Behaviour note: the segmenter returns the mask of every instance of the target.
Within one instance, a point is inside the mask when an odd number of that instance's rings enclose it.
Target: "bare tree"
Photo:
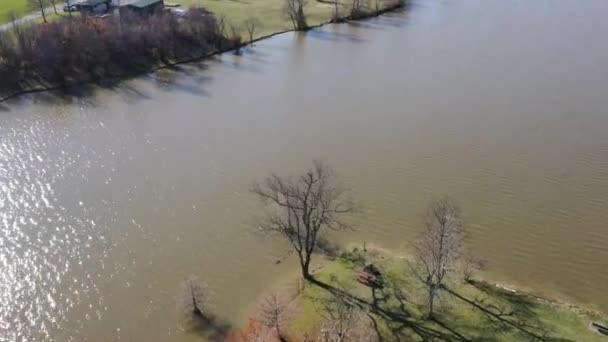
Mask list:
[[[335,0],[334,3],[334,21],[338,21],[340,19],[339,14],[339,0]]]
[[[316,161],[314,167],[296,179],[286,178],[275,175],[268,177],[264,181],[253,186],[252,192],[265,202],[273,205],[276,210],[268,212],[266,219],[260,226],[261,230],[270,233],[277,233],[287,239],[298,255],[303,278],[307,280],[312,280],[309,269],[312,255],[323,232],[330,230],[343,230],[350,227],[341,220],[346,215],[353,213],[354,207],[351,201],[346,198],[346,191],[337,183],[332,169],[324,163]]]
[[[484,259],[471,254],[467,254],[463,259],[461,264],[461,268],[462,276],[464,282],[470,282],[473,277],[477,272],[485,270],[487,267],[488,262]]]
[[[191,313],[198,316],[205,316],[208,299],[208,288],[206,284],[196,277],[193,276],[185,280],[180,291],[179,304],[182,309],[187,313]]]
[[[258,320],[265,326],[275,330],[277,335],[280,340],[284,339],[283,334],[286,332],[288,324],[292,317],[292,311],[290,306],[291,302],[290,298],[286,294],[278,293],[272,293],[263,298],[259,306],[259,316]]]
[[[352,0],[352,4],[350,12],[350,15],[351,19],[357,19],[365,16],[366,14],[364,10],[364,1],[362,0]]]
[[[227,20],[226,22],[226,16],[222,14],[222,15],[218,16],[214,22],[213,30],[216,38],[215,44],[217,49],[221,50],[223,47],[222,42],[223,44],[224,39],[222,38],[225,36]]]
[[[294,30],[301,31],[307,30],[308,26],[304,12],[304,8],[307,4],[307,0],[285,0],[284,13],[288,16],[292,23]]]
[[[65,0],[66,7],[68,10],[68,14],[71,19],[72,16],[72,6],[71,2],[73,1],[69,0]]]
[[[46,17],[45,8],[46,4],[47,6],[47,0],[27,0],[28,7],[33,10],[39,10],[43,19],[43,20],[46,24],[48,22]]]
[[[253,47],[253,36],[255,31],[258,26],[261,26],[261,22],[256,18],[248,18],[245,22],[245,26],[247,31],[249,35],[249,42]]]
[[[240,55],[241,53],[241,43],[242,39],[239,32],[240,32],[240,28],[238,26],[234,25],[230,24],[232,25],[229,25],[230,31],[230,40],[233,42],[236,49],[234,54]]]
[[[434,311],[434,300],[437,295],[439,290],[443,287],[447,275],[454,270],[461,253],[464,230],[460,208],[448,198],[443,198],[431,204],[428,210],[426,222],[426,228],[423,233],[415,248],[416,258],[420,265],[419,278],[424,282],[427,292],[428,309],[427,318],[432,318]]]
[[[56,6],[56,0],[50,0],[51,3],[53,8],[54,14],[56,14],[57,16],[58,12]]]
[[[344,297],[337,296],[324,305],[324,311],[320,314],[324,317],[325,322],[322,326],[321,331],[319,335],[318,342],[349,342],[353,341],[362,342],[373,342],[377,340],[377,336],[371,326],[369,318],[365,311]]]

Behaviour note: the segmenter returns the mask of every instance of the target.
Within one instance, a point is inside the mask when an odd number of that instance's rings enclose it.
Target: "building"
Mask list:
[[[144,15],[151,15],[159,11],[163,10],[164,6],[164,0],[139,0],[123,5],[120,8],[121,13],[126,10],[137,14]]]

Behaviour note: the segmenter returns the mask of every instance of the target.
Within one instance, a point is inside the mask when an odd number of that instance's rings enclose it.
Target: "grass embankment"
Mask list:
[[[17,17],[20,17],[27,14],[31,12],[27,4],[27,0],[2,0],[0,6],[0,24],[8,23],[10,20],[10,15],[13,14]]]
[[[588,325],[591,320],[606,321],[607,317],[602,317],[598,314],[577,309],[561,304],[552,303],[525,294],[510,292],[482,282],[463,283],[454,281],[449,284],[447,290],[441,292],[435,321],[424,320],[424,294],[421,282],[415,277],[406,261],[385,251],[371,251],[365,252],[353,250],[326,265],[314,274],[319,284],[307,283],[296,304],[298,309],[291,326],[291,336],[302,336],[306,333],[315,335],[323,324],[321,313],[334,296],[342,296],[363,309],[370,319],[371,326],[381,337],[380,341],[532,341],[605,341],[606,337],[588,330]],[[374,290],[356,281],[354,275],[367,263],[373,263],[382,271],[385,282],[385,288]]]

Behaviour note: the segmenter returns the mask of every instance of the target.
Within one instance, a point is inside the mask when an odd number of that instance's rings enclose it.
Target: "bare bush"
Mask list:
[[[325,320],[318,338],[318,342],[349,342],[353,341],[362,342],[374,342],[378,340],[375,332],[372,326],[367,312],[342,296],[337,296],[324,305],[324,309],[321,314]]]
[[[252,46],[253,44],[253,37],[257,27],[261,26],[261,22],[256,18],[248,18],[245,22],[245,27],[249,35],[249,42]]]
[[[426,228],[423,233],[415,248],[416,258],[420,267],[417,274],[424,284],[427,291],[427,303],[428,307],[427,318],[432,318],[434,311],[434,300],[437,295],[439,290],[443,287],[447,275],[454,270],[461,255],[462,246],[462,242],[464,235],[464,227],[460,208],[448,198],[444,198],[431,204],[428,210],[426,221]]]
[[[338,21],[340,19],[339,10],[339,0],[335,0],[334,3],[334,10],[333,19],[334,21]]]
[[[188,314],[193,314],[199,316],[205,316],[208,302],[208,289],[207,284],[196,277],[192,276],[182,283],[178,300],[178,304],[183,311]]]
[[[229,38],[235,45],[235,54],[238,54],[237,55],[241,53],[242,39],[240,33],[240,29],[238,26],[230,24],[230,34]]]
[[[364,0],[352,0],[352,2],[350,12],[350,18],[353,19],[358,19],[366,16],[367,14],[365,10],[365,4]]]
[[[322,162],[314,162],[314,167],[296,179],[287,178],[274,175],[267,178],[261,183],[255,184],[252,189],[253,193],[266,203],[272,204],[274,210],[267,213],[265,221],[261,223],[260,228],[263,232],[279,234],[289,242],[298,255],[303,278],[307,280],[313,279],[309,271],[312,255],[315,250],[323,232],[331,230],[338,231],[346,229],[350,227],[343,221],[343,217],[354,212],[355,207],[347,197],[346,191],[336,180],[332,169]]]
[[[288,325],[293,313],[291,306],[291,300],[286,294],[273,292],[263,298],[258,309],[258,321],[267,327],[274,329],[279,339],[283,339],[283,336],[287,330]]]
[[[307,4],[307,0],[285,0],[283,11],[288,16],[292,23],[294,30],[300,31],[304,31],[309,28],[306,19],[304,8]]]
[[[461,263],[461,267],[462,277],[464,282],[470,282],[477,272],[484,271],[487,267],[488,263],[485,259],[475,256],[471,254],[467,254],[463,259]]]

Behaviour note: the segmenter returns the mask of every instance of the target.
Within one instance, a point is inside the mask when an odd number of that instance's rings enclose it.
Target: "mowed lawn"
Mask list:
[[[291,325],[290,333],[294,338],[308,334],[314,337],[321,327],[323,316],[332,316],[326,312],[329,303],[334,302],[337,296],[363,309],[370,322],[359,322],[381,336],[381,341],[503,341],[507,342],[532,341],[606,341],[606,337],[589,330],[587,325],[592,321],[607,322],[608,317],[601,314],[543,301],[524,294],[510,292],[482,282],[465,283],[455,280],[448,284],[449,291],[443,291],[438,300],[436,317],[434,321],[425,320],[425,293],[421,283],[413,274],[406,260],[385,251],[370,250],[363,252],[359,249],[345,254],[314,273],[319,284],[306,284],[302,294],[294,303],[296,313]],[[370,288],[357,282],[354,275],[367,263],[373,263],[382,271],[386,287],[374,291]]]
[[[10,14],[13,13],[18,17],[20,17],[31,12],[27,5],[27,0],[0,0],[0,24],[6,23],[10,21]]]
[[[219,16],[224,16],[229,24],[239,27],[241,33],[245,33],[244,25],[245,21],[251,18],[256,18],[260,23],[256,29],[254,36],[258,37],[292,29],[292,24],[283,12],[285,0],[167,0],[166,5],[179,5],[183,10],[192,7],[204,7]],[[324,3],[314,0],[310,0],[305,8],[308,24],[312,26],[328,21],[333,17],[334,8],[332,4]],[[14,13],[18,18],[34,11],[27,7],[27,0],[0,0],[0,24],[10,22],[10,13]],[[340,13],[345,14],[349,10],[352,0],[340,1],[341,6]],[[58,9],[63,6],[63,1],[57,1]],[[53,18],[52,11],[49,16]]]
[[[292,25],[288,18],[283,13],[284,0],[208,0],[204,1],[198,0],[173,0],[166,3],[171,3],[180,4],[182,8],[186,9],[192,6],[201,6],[206,8],[218,16],[224,15],[230,24],[242,27],[245,21],[250,18],[257,18],[261,23],[260,27],[256,29],[255,36],[258,37],[272,33],[288,30],[292,29]],[[310,0],[305,8],[307,19],[309,25],[316,25],[331,19],[334,9],[333,5]]]

